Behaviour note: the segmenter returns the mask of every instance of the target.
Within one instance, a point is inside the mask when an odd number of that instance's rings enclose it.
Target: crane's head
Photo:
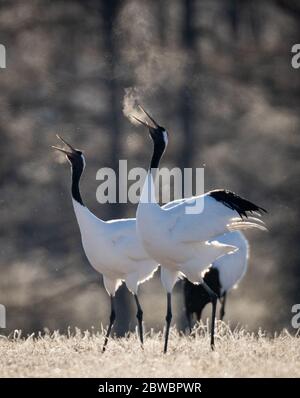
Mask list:
[[[148,120],[142,120],[133,115],[129,116],[139,123],[148,128],[150,136],[154,143],[155,144],[166,147],[168,143],[168,133],[166,129],[158,124],[148,112],[146,112],[144,108],[140,105],[139,106],[139,107],[143,113],[144,113]]]
[[[51,147],[65,154],[67,159],[71,164],[73,168],[77,170],[82,172],[85,166],[85,159],[82,152],[79,150],[74,148],[61,137],[57,134],[57,138],[63,142],[67,147],[67,149],[62,148],[55,146]]]

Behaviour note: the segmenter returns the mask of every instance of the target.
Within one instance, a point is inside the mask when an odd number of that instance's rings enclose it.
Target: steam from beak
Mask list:
[[[123,112],[126,117],[130,119],[133,124],[143,125],[144,127],[151,128],[155,128],[159,127],[155,120],[152,117],[140,104],[142,97],[142,93],[139,89],[135,88],[129,88],[125,89],[125,94],[123,100]]]

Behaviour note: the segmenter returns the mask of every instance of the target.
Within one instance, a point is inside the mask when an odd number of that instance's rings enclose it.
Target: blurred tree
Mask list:
[[[183,134],[183,143],[181,152],[180,152],[178,165],[183,169],[184,167],[188,168],[193,166],[195,147],[190,144],[194,139],[194,133],[195,123],[194,118],[196,94],[194,82],[195,76],[201,73],[200,68],[200,56],[196,49],[196,31],[194,25],[194,21],[196,14],[195,6],[196,4],[195,0],[182,0],[183,14],[181,25],[181,32],[182,48],[187,52],[188,60],[185,71],[186,76],[178,95],[178,112],[181,117],[181,126]],[[197,114],[201,113],[198,102],[197,107]],[[197,84],[197,90],[199,90],[199,86]],[[199,125],[197,127],[199,130]]]
[[[123,94],[122,85],[118,77],[119,74],[118,69],[121,55],[118,48],[119,44],[114,33],[114,30],[117,23],[119,13],[124,4],[123,0],[99,2],[99,12],[102,17],[104,52],[106,59],[106,90],[108,97],[108,107],[109,111],[107,115],[106,124],[106,128],[110,131],[111,139],[109,156],[112,169],[116,171],[118,182],[119,159],[121,159],[122,149],[122,140],[123,142],[121,127],[122,110],[120,100]],[[115,330],[118,336],[123,336],[130,328],[130,321],[132,314],[132,304],[131,306],[132,296],[124,284],[123,284],[117,293],[116,298],[116,310],[117,314]],[[111,206],[111,218],[121,218],[124,213],[123,204],[119,203]],[[117,185],[117,196],[119,195],[118,191],[119,187]]]

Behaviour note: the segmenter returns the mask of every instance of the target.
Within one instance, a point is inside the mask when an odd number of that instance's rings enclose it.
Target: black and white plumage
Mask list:
[[[231,191],[222,189],[218,189],[209,192],[209,195],[229,208],[236,211],[240,216],[241,218],[244,217],[248,218],[248,213],[266,213],[266,210],[245,199]]]
[[[222,321],[225,314],[225,305],[228,292],[238,284],[245,274],[247,269],[249,254],[249,245],[247,240],[241,231],[235,231],[233,232],[229,232],[217,238],[219,242],[233,244],[239,249],[234,252],[221,257],[213,262],[212,266],[208,269],[203,278],[205,282],[217,295],[221,304],[220,313],[220,318]],[[190,331],[192,327],[192,319],[194,313],[198,322],[201,318],[201,315],[204,308],[210,301],[210,298],[203,286],[194,284],[185,279],[184,282],[184,299],[186,315]]]
[[[68,148],[67,150],[59,147],[52,147],[65,154],[71,165],[72,177],[72,184],[71,189],[73,206],[77,221],[79,226],[83,248],[87,258],[94,269],[103,275],[104,286],[111,299],[111,313],[109,326],[103,348],[104,352],[107,344],[110,333],[116,317],[114,304],[116,291],[124,281],[134,296],[137,308],[137,315],[140,341],[143,345],[143,324],[142,326],[143,313],[138,298],[138,285],[151,278],[158,267],[157,263],[151,259],[144,249],[137,235],[136,228],[136,222],[135,218],[104,221],[96,217],[84,204],[80,193],[79,184],[85,165],[85,159],[82,152],[75,149],[59,136],[58,137]]]
[[[217,296],[204,281],[202,276],[203,271],[218,258],[237,249],[234,245],[222,243],[215,238],[229,231],[247,228],[256,228],[265,229],[261,220],[251,216],[254,211],[258,214],[263,213],[263,209],[231,192],[223,190],[209,192],[203,195],[177,201],[172,205],[160,207],[155,198],[155,171],[159,166],[160,160],[168,144],[168,134],[165,128],[159,126],[156,122],[144,109],[140,107],[150,121],[144,121],[132,116],[139,122],[149,129],[150,136],[154,144],[152,157],[141,195],[136,216],[138,233],[146,251],[151,257],[161,265],[161,281],[167,292],[167,305],[166,328],[164,352],[167,350],[169,330],[172,316],[171,307],[171,294],[174,286],[179,277],[183,274],[191,283],[202,284],[208,293],[212,303],[211,347],[214,348],[214,327]],[[191,206],[204,209],[201,212],[190,214]],[[248,216],[248,212],[251,217],[244,219],[241,215]]]

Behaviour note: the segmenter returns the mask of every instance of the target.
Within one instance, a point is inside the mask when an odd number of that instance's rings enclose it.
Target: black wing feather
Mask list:
[[[221,190],[215,190],[210,192],[209,195],[229,208],[233,210],[237,211],[241,218],[244,216],[248,217],[247,212],[251,213],[256,212],[260,214],[268,212],[265,209],[239,196],[232,191],[220,189]]]

